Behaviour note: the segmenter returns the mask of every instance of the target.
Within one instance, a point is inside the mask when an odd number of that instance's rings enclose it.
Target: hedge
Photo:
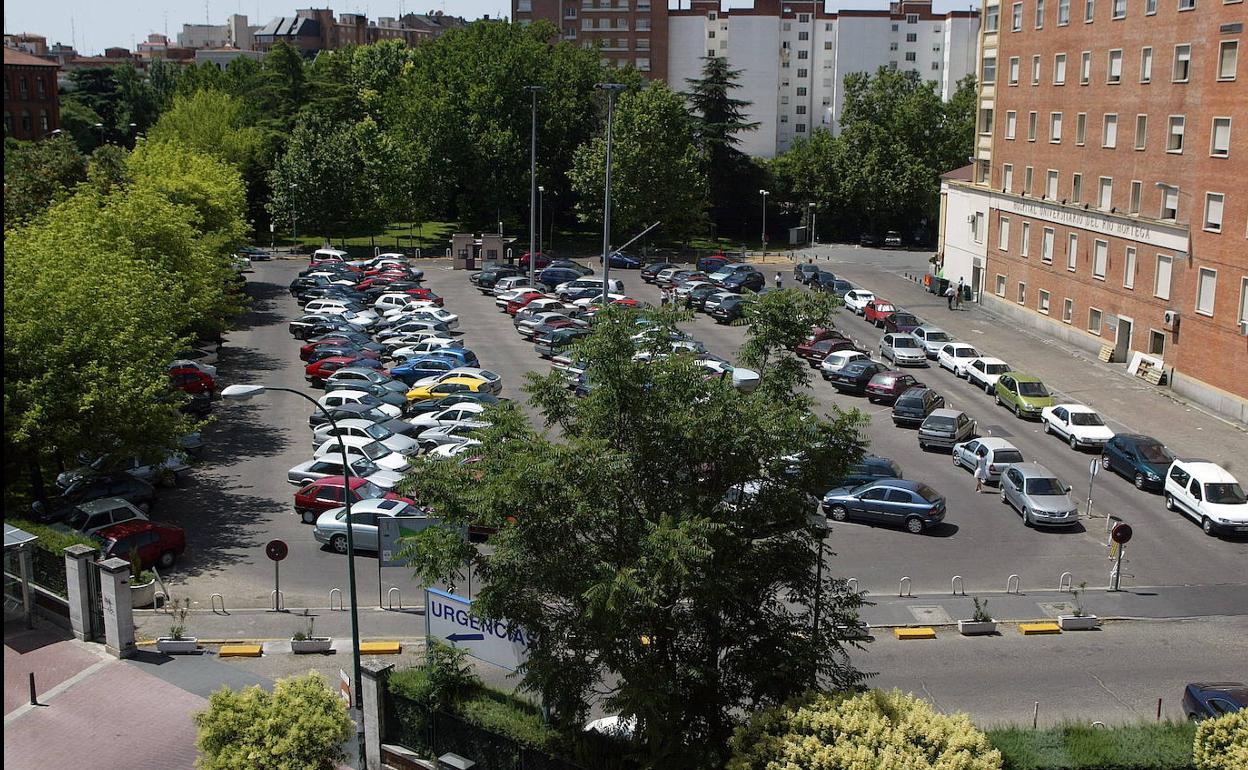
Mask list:
[[[97,549],[101,546],[99,542],[89,536],[76,532],[65,532],[54,529],[47,525],[16,518],[6,518],[7,523],[11,525],[38,537],[34,544],[38,548],[62,556],[65,548],[74,545],[81,544]]]
[[[1196,726],[1186,722],[1162,722],[1105,728],[1071,724],[1042,730],[1022,728],[1005,728],[986,731],[990,742],[1001,752],[1006,770],[1189,770],[1193,768],[1193,742]]]

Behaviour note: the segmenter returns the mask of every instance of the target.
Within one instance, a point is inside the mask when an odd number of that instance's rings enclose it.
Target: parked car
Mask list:
[[[463,444],[473,440],[478,431],[489,426],[488,422],[477,420],[466,420],[452,424],[436,426],[421,432],[418,437],[423,451],[431,452],[441,446]]]
[[[838,288],[843,284],[848,287],[847,282],[843,281],[830,272],[822,271],[812,276],[809,285],[812,290],[824,293],[836,295]],[[843,296],[843,292],[838,296]]]
[[[337,429],[327,422],[313,431],[312,447],[315,449],[338,435],[379,442],[390,451],[405,455],[414,455],[419,447],[414,438],[390,430],[382,424],[363,419],[347,419],[336,421]]]
[[[955,409],[941,408],[933,411],[924,419],[919,427],[917,438],[920,449],[925,450],[931,447],[951,448],[957,444],[975,437],[978,423],[964,412]]]
[[[866,305],[875,299],[875,295],[869,291],[861,289],[853,289],[847,291],[843,298],[846,308],[858,315],[863,315]]]
[[[901,467],[894,460],[874,455],[864,455],[858,462],[850,464],[847,468],[844,476],[833,481],[832,486],[854,488],[881,479],[902,479],[903,475]]]
[[[341,457],[334,453],[306,461],[289,469],[287,480],[291,485],[302,486],[308,482],[332,476],[343,476],[344,471]],[[383,470],[365,457],[354,455],[348,455],[349,471],[348,475],[363,478],[383,489],[392,489],[398,485],[403,478],[403,474],[395,471]]]
[[[870,233],[862,233],[859,238],[859,245],[863,247],[876,247],[880,246],[882,242],[880,237],[878,235]]]
[[[139,519],[133,519],[96,531],[93,536],[101,543],[101,559],[118,558],[129,560],[137,552],[142,567],[147,568],[155,566],[165,569],[172,567],[176,560],[185,550],[185,531],[180,527]]]
[[[1070,486],[1059,480],[1056,475],[1040,464],[1032,462],[1009,464],[1001,478],[1001,499],[1019,513],[1026,527],[1041,525],[1069,527],[1078,525],[1078,507],[1070,493]]]
[[[419,431],[415,426],[420,416],[442,410],[458,404],[480,404],[486,406],[498,403],[505,400],[488,393],[465,391],[444,396],[440,398],[424,400],[412,403],[409,407],[409,426]]]
[[[1083,447],[1101,448],[1113,437],[1114,433],[1095,410],[1079,404],[1062,404],[1042,408],[1041,415],[1044,432],[1068,441],[1072,449],[1078,450]]]
[[[715,320],[717,324],[729,324],[744,317],[745,311],[748,306],[748,300],[740,295],[733,295],[722,300],[708,310],[708,315]]]
[[[883,327],[886,318],[893,313],[897,311],[896,307],[891,301],[879,298],[874,298],[865,304],[862,315],[866,321],[877,327]]]
[[[856,361],[871,361],[870,357],[861,351],[853,350],[842,350],[830,353],[821,361],[819,366],[823,379],[828,380],[831,375],[841,370],[850,363]]]
[[[954,341],[943,329],[930,324],[922,324],[910,332],[923,347],[929,359],[936,359],[940,350],[945,344]]]
[[[640,260],[634,256],[618,251],[610,253],[609,263],[610,268],[617,269],[639,269],[642,264]],[[601,256],[597,261],[601,263]]]
[[[488,407],[486,403],[476,402],[464,402],[452,405],[440,410],[431,412],[425,412],[411,419],[411,424],[422,432],[434,428],[473,422],[481,422],[485,419],[482,416]]]
[[[709,275],[720,270],[725,266],[732,263],[732,260],[721,254],[703,256],[697,260],[695,265],[696,269]]]
[[[656,280],[656,278],[661,271],[678,266],[669,262],[655,262],[647,265],[641,269],[640,276],[644,282],[653,284]]]
[[[589,330],[580,328],[564,328],[552,331],[536,338],[535,345],[535,351],[543,358],[550,358],[560,353],[578,340],[590,334]]]
[[[897,478],[876,480],[854,488],[843,487],[829,491],[822,499],[821,508],[835,522],[857,520],[894,526],[903,525],[910,533],[918,534],[942,522],[946,513],[946,499],[926,484]]]
[[[332,356],[313,362],[305,367],[305,377],[311,385],[321,385],[334,373],[344,368],[361,368],[359,367],[382,369],[382,365],[379,360],[365,357],[345,356]]]
[[[372,342],[370,350],[350,345],[321,344],[314,347],[309,351],[305,360],[309,365],[325,359],[335,357],[380,359],[380,351],[383,347]]]
[[[894,230],[890,230],[885,233],[883,244],[885,248],[900,248],[902,245],[902,239],[900,233]]]
[[[928,363],[925,351],[921,344],[911,334],[901,333],[888,333],[883,336],[879,348],[880,357],[898,366],[909,365],[926,367]]]
[[[808,284],[813,276],[821,272],[821,268],[813,263],[798,263],[794,266],[793,273],[793,277],[796,282],[802,284]]]
[[[975,348],[967,343],[953,342],[943,346],[937,356],[938,365],[954,373],[958,377],[966,376],[968,364],[972,361],[980,358],[980,352]]]
[[[1206,534],[1245,535],[1248,531],[1248,497],[1234,476],[1216,464],[1201,460],[1175,459],[1167,472],[1164,488],[1166,510],[1179,512],[1199,523]]]
[[[1204,682],[1202,683],[1190,683],[1185,686],[1182,701],[1183,711],[1189,720],[1194,721],[1218,717],[1248,708],[1248,686],[1240,682]]]
[[[871,403],[879,402],[891,405],[900,395],[910,388],[922,384],[911,375],[895,370],[889,370],[880,372],[870,379],[864,392]]]
[[[119,497],[129,502],[141,511],[149,512],[154,502],[155,490],[152,485],[125,473],[86,474],[55,495],[48,495],[46,502],[36,501],[30,505],[35,521],[52,522],[64,519],[79,505],[94,500],[110,497]]]
[[[501,265],[497,265],[484,269],[470,278],[475,278],[474,282],[477,288],[485,293],[491,293],[495,285],[501,278],[520,275],[526,272],[518,267]]]
[[[825,373],[824,378],[840,392],[859,394],[863,394],[874,377],[886,371],[886,367],[882,364],[868,359],[852,361],[835,372]]]
[[[549,291],[553,291],[556,287],[569,282],[577,280],[583,276],[580,272],[571,268],[563,267],[555,267],[551,266],[541,271],[538,276],[538,283]]]
[[[1009,465],[1025,461],[1020,450],[1004,438],[987,436],[956,444],[952,448],[953,463],[969,470],[974,473],[981,457],[987,457],[987,482],[998,483],[1001,475]]]
[[[176,389],[192,395],[201,394],[212,394],[216,389],[216,384],[214,379],[199,368],[189,366],[169,369],[169,375],[171,386]]]
[[[351,539],[355,550],[376,551],[380,548],[379,519],[385,517],[418,517],[427,515],[426,509],[404,500],[382,498],[365,500],[353,504],[351,511]],[[346,554],[348,550],[346,507],[336,507],[323,512],[316,518],[312,536],[316,541],[327,545],[338,554]]]
[[[1144,435],[1120,433],[1113,436],[1105,445],[1102,451],[1101,461],[1103,469],[1113,471],[1132,481],[1138,489],[1159,491],[1163,488],[1165,475],[1176,456],[1157,439]]]
[[[245,245],[237,248],[235,252],[236,255],[245,256],[253,261],[268,261],[272,259],[272,253],[257,247],[249,245]]]
[[[1039,378],[1021,373],[1011,371],[999,375],[994,387],[995,403],[1012,411],[1021,419],[1027,417],[1039,417],[1044,408],[1055,404],[1055,400]]]
[[[594,275],[594,269],[588,266],[570,259],[556,259],[551,262],[551,267],[572,270],[582,276]]]
[[[913,387],[901,394],[893,404],[892,418],[894,425],[898,427],[917,427],[925,421],[928,416],[945,405],[945,398],[928,387]]]
[[[396,500],[410,504],[415,502],[393,492],[389,492],[361,477],[353,476],[348,479],[340,475],[325,477],[303,485],[294,495],[294,507],[304,523],[314,524],[320,513],[344,505],[346,490],[350,490],[352,505],[368,499],[385,499]]]
[[[817,368],[825,357],[831,353],[845,350],[856,351],[856,347],[853,341],[839,336],[822,339],[809,345],[801,344],[795,352],[801,357],[807,360],[811,368]]]
[[[887,332],[899,333],[909,335],[917,328],[922,325],[922,321],[915,315],[905,312],[898,311],[890,314],[884,318],[883,328]]]
[[[461,365],[458,361],[448,356],[443,356],[436,353],[432,353],[424,356],[410,359],[391,368],[391,374],[394,378],[410,386],[423,379],[442,374],[456,368]]]
[[[345,435],[327,439],[314,449],[313,458],[321,458],[327,456],[339,456],[345,446],[348,461],[356,457],[364,457],[376,464],[380,470],[400,472],[408,470],[410,464],[408,457],[401,453],[393,450],[368,435]]]
[[[72,510],[62,523],[53,525],[53,529],[65,532],[79,532],[83,534],[91,535],[102,529],[130,520],[147,520],[148,516],[126,500],[116,497],[108,497],[81,503]]]
[[[982,356],[967,363],[964,370],[967,381],[991,394],[995,392],[995,385],[999,376],[1011,370],[1010,366],[1000,359],[986,356]]]
[[[539,251],[535,257],[531,257],[530,253],[526,251],[519,257],[518,264],[523,268],[529,268],[531,259],[534,263],[535,268],[540,270],[548,266],[552,261],[550,257]]]
[[[720,282],[720,286],[725,290],[738,292],[748,290],[757,292],[764,287],[766,280],[762,272],[752,269],[735,271],[729,276]]]
[[[475,392],[489,392],[487,389],[488,383],[480,379],[464,376],[456,376],[446,380],[425,384],[417,383],[408,393],[408,401],[420,401],[428,399],[437,399],[449,395],[468,391]]]
[[[385,403],[371,394],[358,390],[337,390],[325,394],[317,400],[321,407],[332,411],[334,408],[348,404],[361,404],[376,408],[393,418],[401,416],[401,408]]]
[[[55,482],[58,489],[64,490],[85,477],[103,473],[108,474],[125,473],[150,484],[157,484],[168,487],[175,486],[190,470],[187,456],[182,451],[161,451],[155,460],[134,455],[122,456],[111,454],[79,458],[90,461],[80,467],[63,472],[56,477]]]

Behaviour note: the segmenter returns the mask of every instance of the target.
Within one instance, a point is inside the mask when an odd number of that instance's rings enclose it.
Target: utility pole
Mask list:
[[[595,85],[596,89],[607,91],[608,98],[607,140],[605,158],[603,233],[602,257],[603,281],[602,303],[605,309],[608,303],[608,290],[610,243],[611,172],[613,133],[613,114],[615,98],[618,93],[626,89],[626,85],[613,83],[600,83]]]
[[[766,219],[767,208],[766,205],[767,197],[770,193],[767,189],[760,189],[759,192],[762,197],[762,222],[761,239],[764,253],[765,253],[767,240]]]
[[[532,85],[523,87],[532,95],[531,138],[531,161],[530,174],[531,180],[529,258],[529,286],[536,286],[536,277],[537,255],[535,242],[537,224],[536,213],[538,189],[536,177],[537,119],[537,96],[539,91],[546,90],[541,86]]]

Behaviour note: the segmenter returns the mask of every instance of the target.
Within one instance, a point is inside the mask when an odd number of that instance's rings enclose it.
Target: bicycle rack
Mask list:
[[[393,596],[398,593],[398,609],[402,611],[401,593],[399,587],[391,587],[387,593],[387,599],[390,611],[395,609]]]
[[[963,578],[959,575],[955,575],[951,581],[951,591],[954,596],[960,595],[964,596],[966,595]]]
[[[1101,721],[1095,721],[1091,723],[1091,727],[1098,727],[1104,729],[1108,729],[1105,723]]]
[[[899,597],[912,596],[910,587],[912,582],[910,576],[903,576],[899,582]]]
[[[1019,583],[1020,579],[1017,574],[1012,574],[1007,579],[1007,585],[1006,594],[1010,593],[1021,594]]]
[[[341,589],[337,588],[332,588],[329,594],[329,607],[330,611],[346,611],[343,602]],[[338,594],[339,604],[337,608],[334,607],[333,600],[335,594]]]
[[[1059,585],[1058,592],[1066,591],[1068,592],[1073,591],[1072,585],[1073,577],[1071,572],[1067,571],[1068,572],[1063,572],[1059,578]]]
[[[849,590],[855,593],[859,592],[858,583],[858,579],[855,577],[851,577],[846,580],[847,588],[848,586]]]
[[[284,612],[284,595],[282,591],[275,589],[270,592],[271,607],[272,611]]]
[[[210,598],[211,608],[214,614],[229,614],[226,610],[223,596],[219,593],[213,593]],[[218,613],[216,603],[219,598],[220,602],[220,610]]]

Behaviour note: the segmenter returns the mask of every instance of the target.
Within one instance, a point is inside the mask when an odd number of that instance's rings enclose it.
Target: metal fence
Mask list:
[[[67,581],[65,562],[65,557],[35,546],[31,549],[32,563],[32,569],[31,582],[63,598],[68,598]]]

